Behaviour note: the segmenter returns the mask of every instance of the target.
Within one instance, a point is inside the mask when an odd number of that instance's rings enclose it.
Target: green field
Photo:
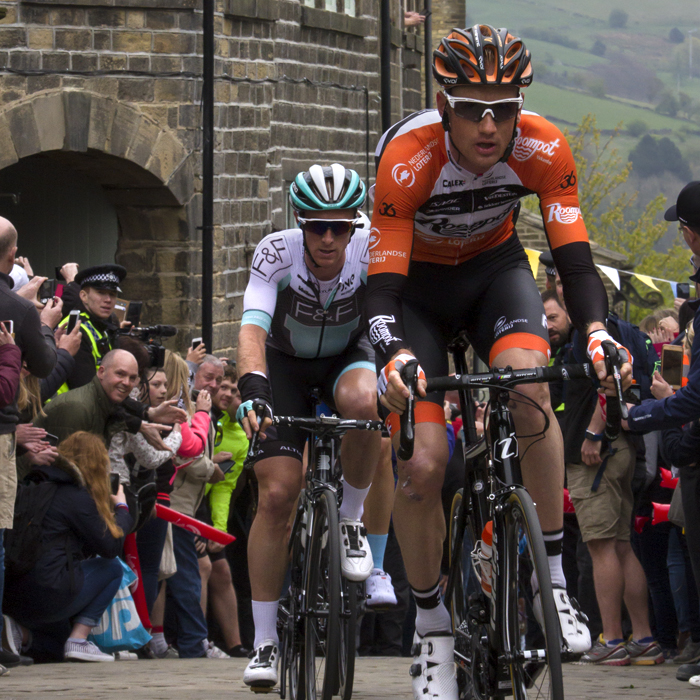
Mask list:
[[[524,108],[559,121],[578,124],[585,115],[591,113],[596,115],[598,128],[613,129],[621,122],[628,123],[635,120],[643,120],[651,130],[677,130],[689,122],[661,115],[649,110],[636,107],[611,100],[597,98],[590,95],[535,82],[523,92],[525,99]]]

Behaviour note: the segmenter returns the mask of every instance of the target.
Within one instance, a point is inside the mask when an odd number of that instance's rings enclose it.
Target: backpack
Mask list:
[[[640,389],[642,399],[653,399],[651,388],[653,375],[660,367],[660,360],[650,338],[635,325],[621,319],[615,313],[610,313],[608,317],[608,329],[612,336],[631,352],[633,359],[632,370],[633,380]]]
[[[33,472],[18,486],[15,504],[13,528],[5,532],[5,567],[8,574],[17,577],[25,575],[36,565],[44,551],[43,522],[58,487],[57,483],[49,481],[39,472]]]

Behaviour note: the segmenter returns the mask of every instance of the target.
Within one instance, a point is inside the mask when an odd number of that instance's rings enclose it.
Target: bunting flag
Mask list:
[[[617,289],[621,289],[620,275],[624,274],[632,276],[636,278],[642,283],[655,291],[663,292],[654,282],[660,282],[670,285],[674,298],[678,298],[678,288],[679,282],[634,272],[630,270],[623,270],[600,264],[595,265],[614,285]],[[539,270],[539,257],[543,251],[525,248],[525,251],[534,276],[536,277]]]
[[[651,288],[655,290],[660,292],[659,288],[655,285],[652,277],[645,275],[637,273],[632,273],[634,277],[635,277],[641,282]]]
[[[618,269],[603,265],[597,264],[596,265],[613,283],[618,290],[620,289],[620,277]]]
[[[536,279],[537,278],[539,267],[539,259],[541,254],[540,251],[525,248],[529,263],[532,269],[533,275]]]

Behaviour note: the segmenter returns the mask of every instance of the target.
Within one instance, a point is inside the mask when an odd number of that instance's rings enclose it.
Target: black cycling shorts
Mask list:
[[[503,350],[513,347],[539,350],[549,357],[549,338],[543,304],[525,252],[518,238],[514,235],[505,242],[457,266],[412,261],[402,298],[404,329],[408,346],[418,359],[427,376],[444,376],[448,374],[447,344],[463,330],[479,357],[489,364]],[[444,394],[435,392],[425,399],[442,406]]]
[[[268,374],[273,396],[273,408],[275,415],[303,417],[311,417],[314,406],[312,388],[320,389],[320,398],[334,411],[334,393],[338,381],[343,374],[352,369],[363,368],[375,372],[375,354],[366,335],[362,335],[358,341],[341,354],[330,357],[312,359],[293,357],[270,347],[266,348]],[[288,456],[302,459],[304,445],[308,436],[308,431],[282,426],[270,427],[266,432],[267,438],[260,442],[259,459],[277,456]]]

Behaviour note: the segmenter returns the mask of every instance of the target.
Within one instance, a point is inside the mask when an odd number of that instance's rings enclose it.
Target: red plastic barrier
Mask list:
[[[564,488],[564,513],[575,513],[575,509],[569,493],[568,489]]]
[[[152,626],[148,611],[143,584],[143,580],[138,553],[135,533],[131,533],[125,537],[124,544],[124,553],[127,564],[138,577],[130,588],[136,609],[142,624],[148,631]]]
[[[652,525],[660,524],[668,521],[668,513],[670,508],[670,504],[659,504],[652,501],[653,510],[653,514]]]
[[[235,537],[196,519],[178,512],[160,504],[156,504],[155,509],[158,517],[204,538],[218,543],[223,545],[227,545],[235,541]]]
[[[665,488],[675,489],[678,483],[679,479],[678,477],[674,478],[671,471],[665,468],[661,468],[661,486]]]
[[[641,534],[646,523],[652,519],[647,516],[635,516],[635,520],[634,527],[636,533]]]

